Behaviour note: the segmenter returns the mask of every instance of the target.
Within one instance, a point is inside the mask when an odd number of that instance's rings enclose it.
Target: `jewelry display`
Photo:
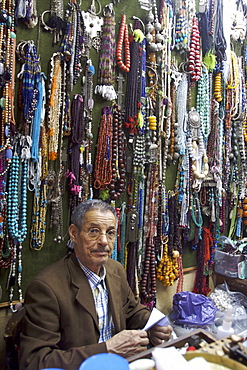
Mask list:
[[[165,286],[176,285],[176,292],[183,290],[185,254],[195,250],[197,270],[194,289],[196,293],[207,294],[209,290],[209,277],[212,273],[219,237],[223,234],[233,239],[242,240],[247,234],[247,144],[246,91],[247,51],[244,38],[245,32],[246,6],[239,2],[233,4],[229,18],[223,0],[173,0],[138,0],[135,7],[136,15],[131,14],[131,7],[116,0],[107,5],[98,0],[90,0],[88,10],[81,1],[70,1],[65,11],[61,0],[51,0],[50,8],[37,13],[35,1],[14,1],[2,0],[0,8],[0,123],[0,265],[8,274],[7,288],[9,292],[11,310],[15,310],[14,300],[22,301],[22,275],[26,262],[26,242],[30,247],[29,253],[44,252],[46,241],[56,243],[57,253],[67,237],[64,231],[75,206],[86,199],[101,198],[115,207],[119,223],[113,258],[118,260],[125,266],[130,286],[143,303],[152,308],[156,303],[156,278]],[[20,22],[22,30],[35,27],[39,19],[38,38],[42,50],[37,50],[36,40],[21,40],[15,22]],[[46,50],[50,64],[47,76],[41,71]],[[15,89],[15,62],[18,62],[17,89],[18,102],[14,103]]]

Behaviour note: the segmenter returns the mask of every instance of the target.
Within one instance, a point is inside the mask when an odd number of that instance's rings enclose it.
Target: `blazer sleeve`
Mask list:
[[[34,280],[28,287],[25,298],[25,304],[26,312],[24,329],[21,335],[20,352],[20,370],[36,370],[54,367],[64,369],[77,370],[82,362],[91,355],[99,353],[107,352],[105,343],[97,343],[95,331],[91,334],[92,343],[96,343],[83,346],[73,347],[73,327],[71,327],[71,347],[67,344],[67,348],[61,348],[61,340],[63,328],[61,325],[61,306],[59,301],[50,286],[44,282],[39,280]],[[69,302],[69,296],[67,304],[69,312],[69,307],[72,306],[72,302]],[[90,337],[86,328],[84,336]],[[75,318],[74,325],[78,325]]]

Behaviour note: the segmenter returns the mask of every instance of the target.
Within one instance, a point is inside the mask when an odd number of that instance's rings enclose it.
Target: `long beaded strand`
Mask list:
[[[112,178],[112,129],[113,131],[112,122],[112,111],[110,107],[106,106],[103,109],[101,120],[99,128],[98,141],[97,150],[94,169],[94,189],[106,189],[111,182]]]
[[[109,100],[115,100],[117,97],[114,87],[115,75],[115,65],[114,61],[115,53],[115,17],[112,3],[105,7],[104,12],[104,24],[102,28],[102,35],[100,53],[98,71],[98,79],[97,84],[95,88],[95,93],[101,95],[104,99]]]
[[[23,144],[21,159],[17,152],[18,149],[15,151],[10,169],[8,189],[8,204],[7,208],[8,222],[8,229],[11,236],[14,241],[14,255],[9,274],[8,285],[10,289],[10,307],[13,312],[15,311],[12,304],[15,281],[16,265],[18,262],[17,273],[18,273],[17,277],[18,293],[19,301],[22,302],[22,290],[21,286],[22,268],[22,243],[25,239],[27,234],[27,193],[28,171],[28,159],[30,159],[30,150],[26,145],[25,138],[19,141],[24,143]],[[26,151],[23,151],[24,147]]]

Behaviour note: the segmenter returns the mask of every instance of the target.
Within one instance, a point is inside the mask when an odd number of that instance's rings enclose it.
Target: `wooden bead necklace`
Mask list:
[[[82,148],[83,143],[85,139],[85,131],[84,108],[84,101],[83,97],[79,94],[75,94],[72,102],[71,111],[71,151],[70,149],[71,157],[71,172],[67,172],[66,176],[69,177],[69,184],[68,184],[72,197],[76,197],[75,202],[77,204],[80,197],[82,197],[82,190],[80,180],[81,167],[80,160],[80,155]]]
[[[139,84],[140,80],[139,76],[140,68],[140,43],[131,37],[130,43],[130,47],[131,65],[130,72],[128,73],[126,90],[125,105],[125,111],[124,124],[126,128],[131,135],[129,137],[129,141],[133,142],[133,134],[136,134],[136,127],[138,124],[138,114],[139,92]],[[140,23],[135,22],[136,25]]]
[[[122,119],[121,112],[117,104],[114,104],[112,110],[113,108],[113,128],[112,151],[112,179],[109,185],[110,192],[109,193],[112,200],[118,199],[123,193],[126,189],[125,174],[126,158],[125,153],[126,149],[125,136],[122,127]]]
[[[147,191],[148,201],[146,207],[144,219],[144,229],[145,251],[145,255],[143,263],[143,270],[142,279],[140,285],[140,294],[142,303],[148,305],[151,309],[155,303],[156,291],[156,270],[155,263],[156,265],[155,249],[155,245],[154,240],[156,233],[156,225],[155,218],[156,211],[155,207],[156,197],[158,196],[157,189],[157,169],[155,164],[151,164],[150,167],[148,177]]]

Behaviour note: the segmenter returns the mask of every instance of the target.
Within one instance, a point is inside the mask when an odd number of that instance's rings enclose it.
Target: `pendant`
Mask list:
[[[82,15],[84,20],[85,30],[86,33],[88,34],[90,46],[93,46],[97,52],[99,52],[101,43],[101,37],[100,39],[101,32],[101,28],[103,24],[103,19],[92,13],[90,11],[86,12],[82,11]]]
[[[196,108],[191,108],[191,109],[188,114],[188,122],[191,127],[192,128],[196,129],[200,127],[201,126],[200,117],[199,113],[194,109]]]

